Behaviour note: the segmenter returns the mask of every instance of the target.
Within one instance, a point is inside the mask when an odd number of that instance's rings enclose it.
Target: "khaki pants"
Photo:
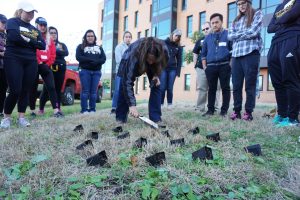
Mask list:
[[[196,108],[202,112],[204,112],[206,107],[207,98],[208,88],[208,84],[205,72],[203,69],[197,68],[196,69],[197,74],[196,81],[196,89],[198,92],[198,96],[197,101]],[[220,97],[221,91],[220,83],[218,80],[218,85],[216,97],[215,108],[219,108]]]

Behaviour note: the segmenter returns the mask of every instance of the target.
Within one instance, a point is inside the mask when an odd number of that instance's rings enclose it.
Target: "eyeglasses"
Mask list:
[[[202,31],[208,31],[209,29],[210,28],[206,28],[202,29]]]
[[[51,34],[58,34],[55,32],[48,32]]]
[[[90,37],[91,38],[95,36],[91,35],[87,35],[87,37]]]
[[[237,3],[237,6],[242,6],[248,4],[246,3],[248,2],[244,1],[240,3]]]

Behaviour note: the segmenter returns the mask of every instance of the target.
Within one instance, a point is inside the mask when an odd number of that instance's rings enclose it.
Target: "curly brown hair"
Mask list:
[[[165,54],[164,48],[164,44],[160,40],[153,37],[146,37],[148,38],[143,38],[137,49],[136,54],[135,56],[138,58],[139,72],[141,74],[142,74],[149,70],[155,75],[159,75],[167,63],[167,58]],[[148,54],[152,55],[156,58],[156,62],[150,66],[147,62],[147,58]]]

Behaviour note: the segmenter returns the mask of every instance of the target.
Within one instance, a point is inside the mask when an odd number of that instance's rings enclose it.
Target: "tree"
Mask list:
[[[204,34],[202,32],[196,31],[195,31],[192,36],[191,38],[190,36],[190,38],[193,43],[194,45],[198,39],[199,40],[202,37],[204,37]],[[185,55],[184,60],[188,63],[186,64],[191,64],[189,63],[193,62],[193,54],[192,50],[188,50],[188,51]]]

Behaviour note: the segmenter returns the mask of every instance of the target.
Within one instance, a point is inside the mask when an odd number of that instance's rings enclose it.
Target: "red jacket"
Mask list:
[[[52,39],[48,40],[51,42],[47,42],[47,40],[48,39],[44,38],[46,42],[46,50],[36,50],[36,53],[38,64],[40,64],[44,63],[48,65],[49,66],[51,66],[54,62],[56,58],[56,49],[55,44]]]

